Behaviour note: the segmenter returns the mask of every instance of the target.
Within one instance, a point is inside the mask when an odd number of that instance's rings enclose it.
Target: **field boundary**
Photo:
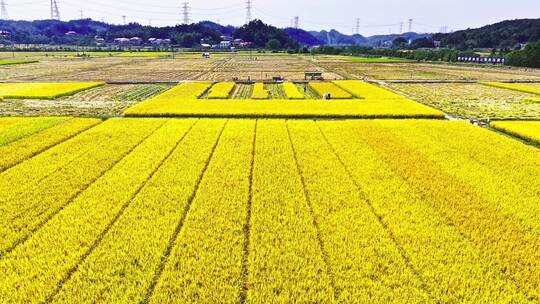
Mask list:
[[[252,144],[251,158],[249,178],[249,183],[248,202],[246,220],[244,227],[245,240],[243,257],[242,260],[242,286],[240,294],[240,303],[245,304],[247,299],[247,295],[249,290],[249,257],[251,242],[251,229],[252,211],[253,189],[253,178],[255,161],[256,145],[257,136],[258,120],[256,120],[255,123]]]
[[[319,246],[321,251],[322,257],[327,268],[328,275],[330,279],[330,283],[332,288],[334,299],[337,303],[339,299],[341,291],[337,289],[335,281],[335,276],[333,268],[330,262],[330,257],[327,250],[323,240],[320,226],[318,218],[315,213],[310,193],[306,186],[306,184],[303,170],[302,169],[298,160],[297,151],[293,143],[288,122],[286,120],[285,125],[287,132],[288,139],[292,150],[296,169],[300,179],[305,200],[310,214],[312,218],[312,223],[315,229],[316,233],[317,242]]]

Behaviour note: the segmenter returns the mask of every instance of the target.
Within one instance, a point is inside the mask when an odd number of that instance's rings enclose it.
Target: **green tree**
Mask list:
[[[407,47],[408,43],[406,39],[402,37],[400,37],[393,40],[392,44],[392,48],[395,49],[404,49]]]
[[[281,42],[279,40],[275,39],[272,39],[268,41],[266,45],[266,48],[270,50],[275,51],[279,50],[281,47]]]
[[[515,51],[511,53],[507,56],[507,65],[518,66],[540,68],[540,41],[534,43],[528,44],[524,49]]]

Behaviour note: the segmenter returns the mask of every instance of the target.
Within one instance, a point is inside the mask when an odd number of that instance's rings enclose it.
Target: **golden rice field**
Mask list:
[[[532,142],[540,145],[540,121],[499,121],[491,123],[491,127],[506,133],[513,135],[526,141]]]
[[[193,82],[183,83],[162,94],[147,100],[128,109],[123,113],[127,116],[140,117],[245,117],[290,117],[303,118],[310,117],[365,118],[444,118],[444,113],[391,92],[377,86],[357,81],[338,81],[334,82],[318,82],[309,83],[309,87],[319,95],[319,99],[269,99],[270,94],[264,83],[256,83],[251,90],[245,90],[252,93],[250,99],[237,99],[222,100],[200,99],[209,89],[211,95],[214,91],[216,85],[221,89],[221,83],[215,84],[208,82]],[[320,100],[327,92],[336,99]],[[296,88],[296,94],[303,94]]]
[[[106,84],[102,82],[80,82],[76,83],[4,83],[0,84],[0,96],[4,99],[53,99],[64,96],[72,95],[78,92],[104,85]]]
[[[73,53],[42,54],[28,51],[24,54],[0,53],[5,60],[35,60],[39,63],[0,66],[0,183],[0,303],[216,303],[255,304],[272,303],[540,303],[540,84],[525,81],[540,78],[538,70],[356,59],[342,56],[300,56],[284,54],[212,54],[210,60],[193,53],[97,53],[81,59]],[[306,70],[321,70],[325,81],[303,80]],[[435,83],[447,79],[474,80],[470,83]],[[278,76],[286,78],[284,82],[269,81]],[[406,83],[398,79],[431,81]]]
[[[39,99],[6,99],[0,103],[0,116],[28,116],[32,117],[39,116],[62,116],[85,117],[113,117],[120,116],[124,110],[138,103],[161,93],[171,87],[171,85],[165,84],[108,84],[83,91],[71,95],[49,100]]]
[[[505,136],[461,122],[434,120],[346,120],[342,121],[131,118],[111,119],[103,122],[93,119],[28,119],[0,118],[0,134],[11,134],[17,125],[24,126],[25,134],[3,136],[0,181],[0,273],[0,301],[4,303],[196,303],[280,303],[433,302],[535,302],[540,300],[539,211],[538,196],[540,169],[540,151]]]

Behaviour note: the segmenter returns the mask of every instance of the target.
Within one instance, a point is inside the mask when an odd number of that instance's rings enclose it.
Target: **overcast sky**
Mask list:
[[[408,19],[413,19],[412,31],[423,32],[439,32],[444,25],[449,30],[454,30],[477,27],[506,19],[527,18],[540,18],[540,0],[495,0],[485,1],[453,0],[449,1],[417,0],[402,1],[398,0],[343,0],[321,1],[297,0],[253,0],[252,18],[257,18],[280,27],[290,26],[294,16],[299,16],[300,27],[308,30],[337,29],[347,34],[352,34],[356,27],[356,19],[360,18],[360,33],[364,35],[399,33],[403,21],[403,31],[408,31]],[[181,24],[181,0],[57,0],[62,20],[78,19],[82,16],[117,24],[123,23],[123,15],[128,22],[136,22],[158,26]],[[205,20],[218,21],[223,24],[242,25],[246,19],[246,2],[241,0],[184,0],[189,2],[191,15],[190,20],[195,22]],[[46,19],[50,17],[50,0],[4,0],[10,19]]]

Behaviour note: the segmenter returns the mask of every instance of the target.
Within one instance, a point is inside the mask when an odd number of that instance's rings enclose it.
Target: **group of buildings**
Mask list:
[[[117,38],[113,40],[113,45],[126,46],[140,46],[144,45],[161,46],[169,46],[171,43],[171,39],[149,38],[146,42],[143,38],[137,37],[126,38],[120,37],[122,38]],[[105,39],[96,36],[95,41],[97,45],[105,45],[106,43]]]
[[[201,39],[201,45],[203,48],[220,49],[227,49],[244,48],[248,48],[252,46],[254,44],[251,42],[247,42],[242,39],[234,39],[233,37],[223,35],[225,36],[220,36],[220,43],[218,44],[212,44],[208,43],[208,41],[204,39]]]

